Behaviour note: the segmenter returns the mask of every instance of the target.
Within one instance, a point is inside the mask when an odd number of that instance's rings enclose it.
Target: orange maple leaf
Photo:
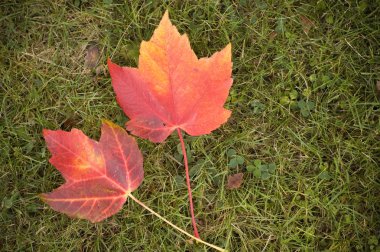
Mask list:
[[[141,44],[138,68],[120,67],[109,60],[108,64],[114,90],[119,104],[125,113],[131,120],[127,122],[126,127],[133,134],[150,140],[154,142],[163,142],[175,129],[181,129],[193,136],[207,134],[216,129],[230,117],[231,112],[223,107],[233,81],[231,77],[232,70],[231,53],[231,44],[227,45],[224,49],[214,54],[209,58],[198,58],[191,48],[187,34],[181,35],[169,19],[167,10],[149,42],[144,40]]]

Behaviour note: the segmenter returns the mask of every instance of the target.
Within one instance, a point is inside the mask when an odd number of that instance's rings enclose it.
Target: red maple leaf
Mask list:
[[[208,58],[198,58],[191,48],[187,34],[181,35],[172,24],[166,11],[159,25],[149,41],[143,41],[141,44],[138,68],[121,67],[108,60],[108,64],[114,90],[119,104],[130,119],[125,126],[133,134],[150,140],[154,142],[162,142],[175,130],[177,130],[181,143],[184,159],[192,222],[195,236],[199,237],[194,214],[187,158],[181,129],[193,136],[206,134],[216,129],[230,117],[231,112],[223,107],[233,81],[231,77],[232,70],[231,53],[231,44],[227,45],[224,49]]]
[[[141,42],[138,68],[120,67],[109,60],[108,64],[113,86],[117,100],[125,113],[131,120],[127,122],[126,127],[133,134],[150,140],[154,142],[162,142],[176,129],[182,129],[192,136],[207,134],[216,129],[230,117],[231,112],[223,107],[232,83],[231,45],[229,44],[222,50],[216,53],[209,58],[198,58],[191,48],[187,34],[181,35],[176,28],[172,25],[166,12],[150,40]]]
[[[178,227],[160,215],[133,196],[131,192],[138,188],[144,178],[143,163],[143,158],[135,140],[122,128],[104,119],[102,127],[101,137],[99,142],[93,140],[84,135],[82,131],[74,129],[69,132],[48,130],[44,129],[43,134],[52,156],[50,161],[61,173],[67,182],[50,193],[41,194],[40,197],[55,210],[66,214],[70,216],[89,220],[93,222],[98,222],[118,212],[129,197],[144,208],[180,232],[202,243],[219,251],[225,251],[224,249],[206,242]]]
[[[98,222],[118,212],[122,207],[130,193],[136,189],[141,184],[144,175],[143,168],[143,157],[135,141],[125,130],[109,121],[103,121],[101,132],[101,137],[99,142],[93,140],[84,135],[82,131],[74,129],[69,132],[59,130],[55,131],[49,130],[44,130],[43,134],[48,147],[52,155],[50,162],[53,165],[59,170],[67,182],[50,193],[41,194],[41,198],[55,210],[66,214],[70,216],[89,220],[92,222]]]

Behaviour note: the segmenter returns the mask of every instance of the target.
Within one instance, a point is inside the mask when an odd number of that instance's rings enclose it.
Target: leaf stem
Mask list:
[[[178,231],[188,236],[197,241],[217,250],[217,251],[226,252],[226,250],[217,246],[214,245],[206,242],[194,236],[182,229],[175,225],[171,222],[160,215],[140,201],[131,194],[129,194],[128,197],[129,197],[141,206],[160,219],[165,222]]]
[[[185,167],[186,179],[187,186],[189,199],[190,209],[191,218],[194,232],[194,236],[195,236],[198,238],[200,238],[197,228],[195,219],[194,210],[193,204],[191,187],[190,180],[188,162],[187,155],[185,146],[181,131],[178,127],[177,130],[181,145],[183,157],[184,157],[184,163]]]

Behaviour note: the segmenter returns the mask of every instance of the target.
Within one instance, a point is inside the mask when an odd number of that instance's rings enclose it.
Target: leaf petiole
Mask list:
[[[187,187],[188,191],[191,218],[194,232],[194,235],[198,238],[200,238],[197,228],[195,219],[194,210],[193,204],[191,187],[190,180],[188,163],[187,154],[184,142],[181,131],[178,127],[177,130],[177,131],[181,145],[183,155],[184,159],[185,170]]]
[[[190,237],[195,240],[208,246],[215,249],[215,250],[223,252],[227,252],[227,250],[206,242],[194,236],[182,229],[175,225],[171,222],[160,215],[140,201],[131,194],[129,194],[128,197],[129,197],[141,206],[160,219],[165,222],[178,231]]]

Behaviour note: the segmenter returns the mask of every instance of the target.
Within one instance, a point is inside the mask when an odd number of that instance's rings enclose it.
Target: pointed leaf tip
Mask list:
[[[167,8],[164,13],[163,17],[169,18],[169,11]]]
[[[160,24],[165,23],[170,23],[171,25],[171,21],[169,16],[169,12],[167,9],[161,19]]]
[[[232,49],[232,45],[230,41],[226,46],[225,48],[228,50],[231,50]]]
[[[45,137],[49,132],[49,130],[44,128],[42,131],[42,135]]]

